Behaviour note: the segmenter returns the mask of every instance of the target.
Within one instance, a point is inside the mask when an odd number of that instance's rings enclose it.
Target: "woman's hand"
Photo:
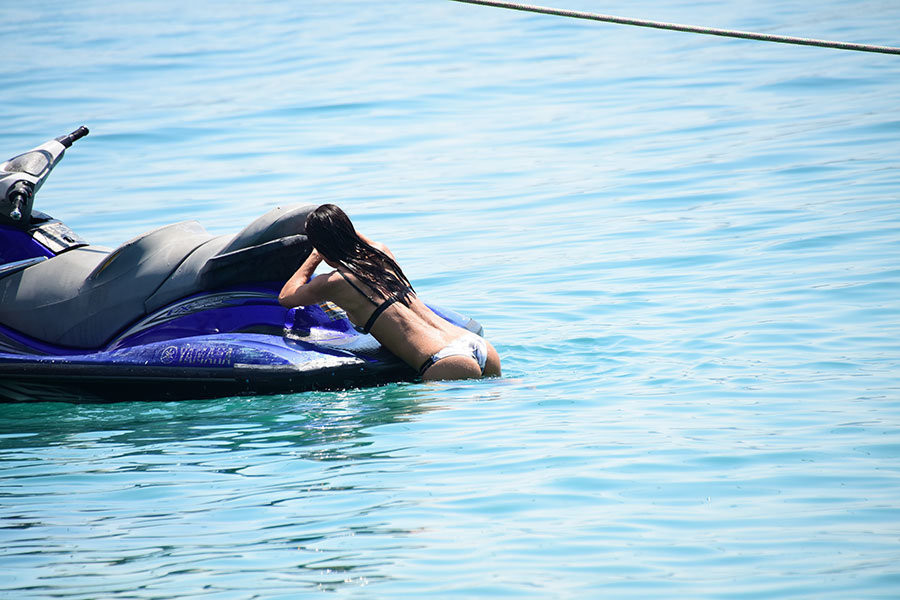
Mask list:
[[[392,259],[396,260],[392,252],[389,250],[387,246],[379,242],[374,241],[362,234],[357,231],[357,235],[359,238],[370,246],[388,255]]]
[[[322,256],[317,249],[313,248],[310,254],[304,262],[304,266],[308,263],[312,263],[312,271],[324,260]]]

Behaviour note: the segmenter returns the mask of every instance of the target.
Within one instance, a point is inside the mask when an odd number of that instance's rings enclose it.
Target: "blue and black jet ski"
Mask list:
[[[33,209],[35,195],[67,148],[89,132],[83,127],[0,164],[0,401],[58,401],[83,402],[190,399],[345,388],[416,379],[414,371],[380,346],[373,337],[359,333],[337,306],[326,304],[287,310],[276,301],[279,290],[312,250],[303,232],[306,217],[315,205],[272,209],[234,235],[211,235],[196,220],[163,226],[111,249],[89,244],[60,221]],[[435,312],[455,324],[480,334],[481,325],[452,311],[431,307]]]

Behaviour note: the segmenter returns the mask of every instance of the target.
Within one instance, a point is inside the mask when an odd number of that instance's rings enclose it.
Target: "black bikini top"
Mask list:
[[[397,301],[399,301],[404,294],[394,293],[379,304],[379,303],[367,294],[340,270],[336,270],[344,279],[348,283],[358,292],[376,307],[370,317],[362,328],[355,326],[357,330],[364,334],[368,334],[374,324],[384,311]],[[406,287],[405,293],[413,292],[411,288]]]

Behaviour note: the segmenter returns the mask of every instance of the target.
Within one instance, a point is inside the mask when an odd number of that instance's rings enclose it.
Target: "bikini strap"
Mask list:
[[[374,300],[359,287],[342,271],[338,269],[337,271],[344,279],[353,288],[376,306],[376,307],[363,327],[360,331],[365,334],[370,333],[371,328],[384,311],[401,298],[399,294],[393,294],[387,298],[380,304]],[[404,296],[410,293],[414,293],[411,287],[406,287]]]
[[[419,368],[418,372],[418,376],[422,377],[426,371],[438,361],[433,354],[425,360]]]
[[[396,295],[392,295],[375,309],[363,327],[362,332],[366,334],[370,332],[371,328],[384,311],[400,299]]]
[[[378,303],[374,300],[367,294],[348,277],[344,272],[337,268],[337,271],[349,285],[359,293],[367,299],[374,305],[378,306]]]

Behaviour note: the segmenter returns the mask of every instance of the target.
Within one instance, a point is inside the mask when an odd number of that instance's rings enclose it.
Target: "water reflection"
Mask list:
[[[0,406],[0,475],[4,480],[0,510],[4,563],[31,565],[0,586],[0,590],[13,590],[39,584],[59,597],[83,597],[86,589],[101,596],[131,587],[138,574],[157,573],[146,589],[166,594],[177,588],[179,594],[215,589],[241,589],[236,577],[257,571],[256,586],[273,567],[279,574],[271,588],[282,589],[285,583],[324,590],[386,578],[385,567],[414,530],[392,525],[384,513],[412,506],[410,499],[398,496],[401,480],[409,476],[404,466],[414,452],[403,438],[404,424],[440,407],[429,387],[400,384],[365,390],[165,404],[71,405],[41,404]]]
[[[397,384],[377,388],[322,392],[165,403],[120,403],[108,405],[78,405],[43,403],[0,405],[0,450],[32,444],[43,446],[92,443],[132,447],[146,453],[155,446],[164,452],[170,443],[188,443],[200,440],[228,443],[223,449],[235,450],[247,445],[259,445],[271,442],[301,446],[316,443],[328,443],[364,436],[367,429],[394,422],[406,420],[435,408],[427,386]]]

